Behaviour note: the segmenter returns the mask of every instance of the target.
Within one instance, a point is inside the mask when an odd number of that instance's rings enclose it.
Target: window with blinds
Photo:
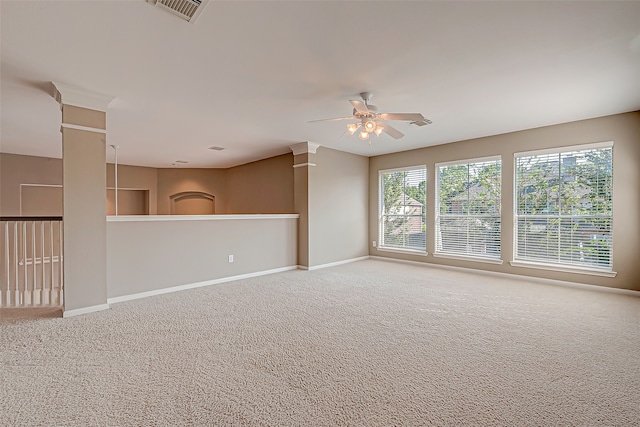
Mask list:
[[[515,259],[519,260],[608,270],[612,270],[612,203],[613,185],[612,142],[575,149],[516,154],[515,161],[515,207]]]
[[[379,171],[379,183],[380,193],[379,198],[380,220],[379,247],[383,248],[426,252],[426,227],[425,223],[426,205],[426,166],[401,169]]]
[[[473,257],[477,258],[500,259],[500,246],[501,224],[500,212],[501,192],[501,161],[499,157],[436,164],[437,179],[436,198],[436,247],[435,254]]]

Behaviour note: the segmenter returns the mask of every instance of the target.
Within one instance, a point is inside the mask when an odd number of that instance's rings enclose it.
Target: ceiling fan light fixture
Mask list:
[[[347,131],[348,131],[350,135],[354,135],[355,133],[358,129],[360,125],[359,123],[351,123],[347,124]]]
[[[373,132],[376,128],[376,123],[372,120],[368,120],[370,121],[365,122],[363,128],[368,132]]]
[[[368,92],[362,92],[360,95],[363,100],[348,100],[354,109],[351,117],[341,117],[309,121],[312,122],[328,122],[348,120],[349,121],[355,121],[355,123],[348,123],[345,131],[340,138],[348,132],[352,136],[358,133],[358,138],[371,144],[371,134],[375,134],[377,138],[383,133],[396,140],[404,137],[405,135],[390,124],[390,121],[401,121],[408,122],[417,126],[423,126],[432,122],[426,118],[420,113],[379,113],[377,107],[369,103],[372,94]]]

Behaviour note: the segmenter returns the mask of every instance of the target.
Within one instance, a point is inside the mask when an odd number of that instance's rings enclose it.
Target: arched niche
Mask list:
[[[186,192],[181,192],[170,196],[171,204],[171,215],[206,215],[215,214],[215,196],[207,193],[196,191],[188,191]]]

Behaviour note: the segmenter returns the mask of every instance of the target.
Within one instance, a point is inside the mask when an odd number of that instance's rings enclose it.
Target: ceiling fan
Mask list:
[[[357,120],[358,122],[347,124],[347,131],[350,135],[354,135],[360,128],[359,137],[362,140],[368,140],[371,133],[380,136],[383,132],[396,139],[402,138],[405,135],[385,121],[407,121],[411,124],[421,126],[431,124],[432,122],[419,113],[379,113],[378,108],[374,105],[368,104],[373,95],[368,92],[359,93],[363,101],[355,100],[348,101],[353,105],[353,116],[327,119],[315,120],[309,122],[337,121],[346,120]]]

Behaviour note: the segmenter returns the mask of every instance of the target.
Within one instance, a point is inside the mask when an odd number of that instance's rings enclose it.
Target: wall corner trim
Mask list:
[[[315,154],[317,150],[321,145],[314,143],[306,141],[297,144],[291,145],[290,148],[292,151],[294,156],[296,155],[308,153]]]
[[[295,164],[294,163],[293,168],[298,168],[308,166],[316,166],[318,165],[314,163],[310,163],[309,162],[305,163]]]
[[[100,93],[87,90],[58,82],[51,82],[53,86],[53,96],[60,105],[70,105],[83,108],[105,112],[114,97]]]
[[[67,318],[99,311],[110,309],[110,304],[101,304],[99,305],[91,306],[78,309],[68,310],[63,310],[63,318]]]

